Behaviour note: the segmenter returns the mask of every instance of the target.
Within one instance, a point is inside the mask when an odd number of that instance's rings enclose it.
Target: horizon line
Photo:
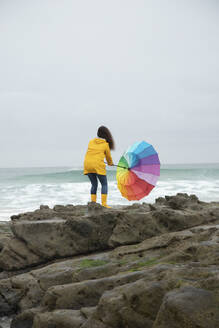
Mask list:
[[[68,165],[55,165],[49,166],[51,165],[48,165],[44,166],[7,166],[9,167],[4,166],[0,167],[0,169],[17,169],[34,168],[83,168],[83,165],[74,165],[76,166]],[[219,162],[189,162],[185,163],[162,163],[161,166],[166,165],[219,165]]]

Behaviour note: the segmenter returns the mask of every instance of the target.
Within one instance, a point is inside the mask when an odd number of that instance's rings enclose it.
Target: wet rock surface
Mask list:
[[[158,328],[219,327],[219,203],[201,203],[195,195],[178,194],[157,199],[155,204],[136,204],[109,209],[104,208],[98,204],[90,203],[86,206],[57,205],[52,209],[43,204],[38,210],[13,216],[10,224],[6,224],[0,231],[0,317],[13,316],[11,327],[16,328],[23,327],[45,328],[58,327],[106,328],[145,327]]]

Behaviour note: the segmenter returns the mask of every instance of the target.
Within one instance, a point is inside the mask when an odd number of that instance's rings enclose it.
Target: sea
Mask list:
[[[90,183],[87,177],[83,175],[83,170],[79,167],[40,167],[36,168],[0,168],[0,221],[8,221],[12,215],[35,210],[42,204],[52,207],[57,204],[65,205],[70,204],[76,205],[81,204],[87,204],[90,200]],[[201,201],[219,201],[219,163],[217,164],[180,164],[162,165],[160,177],[156,186],[149,195],[139,202],[154,203],[156,198],[179,193],[196,194]],[[134,204],[121,196],[120,192],[117,187],[116,176],[116,168],[110,168],[107,172],[109,193],[108,191],[108,204],[113,206],[116,205],[125,205]],[[97,201],[100,202],[100,185],[98,191],[98,197]]]

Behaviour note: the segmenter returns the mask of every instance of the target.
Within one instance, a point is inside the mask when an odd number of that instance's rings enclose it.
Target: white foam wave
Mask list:
[[[0,220],[9,220],[11,215],[17,214],[23,212],[35,210],[43,203],[52,207],[57,204],[75,204],[86,204],[90,199],[90,182],[85,182],[83,183],[39,184],[20,185],[2,185],[0,188],[1,197],[0,202]],[[166,195],[174,195],[179,192],[191,194],[195,194],[203,201],[219,201],[219,180],[212,181],[200,180],[196,181],[182,180],[169,181],[159,181],[157,185],[148,196],[141,200],[141,202],[153,203],[156,198],[165,196]],[[112,205],[127,205],[133,203],[122,197],[117,187],[116,181],[109,181],[109,190],[108,203]],[[98,202],[100,202],[100,189],[99,187],[98,196]]]

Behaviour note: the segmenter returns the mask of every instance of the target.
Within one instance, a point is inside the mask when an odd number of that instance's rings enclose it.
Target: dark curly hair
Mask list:
[[[109,146],[110,149],[113,150],[115,149],[115,144],[111,133],[108,128],[104,126],[100,126],[98,129],[97,134],[97,136],[104,139],[108,142]]]

